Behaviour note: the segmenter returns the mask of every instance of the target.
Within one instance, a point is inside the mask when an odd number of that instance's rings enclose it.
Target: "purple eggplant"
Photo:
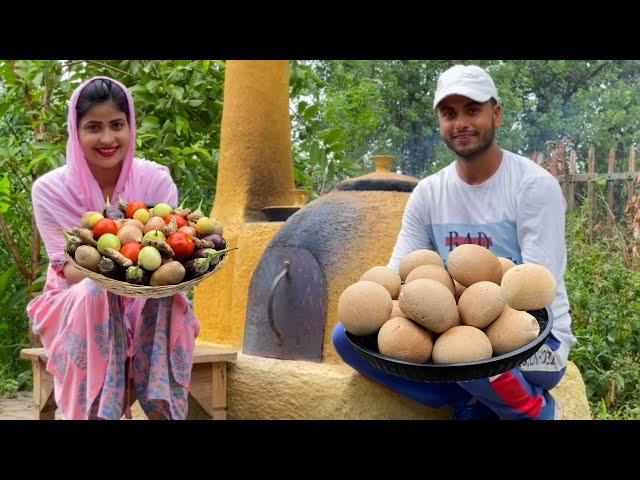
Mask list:
[[[207,272],[209,267],[209,258],[195,258],[184,263],[186,274],[186,279],[189,280],[200,276]]]
[[[212,248],[202,248],[194,251],[194,258],[209,258],[209,265],[208,269],[209,271],[213,270],[220,260],[222,256],[219,252]]]
[[[238,249],[238,247],[230,248],[217,251],[213,250],[213,252],[208,252],[209,264],[209,271],[213,270],[218,263],[224,258],[227,252]],[[211,250],[213,249],[204,249],[207,250]]]
[[[80,238],[73,234],[67,231],[63,230],[63,234],[67,242],[66,247],[66,251],[71,257],[75,257],[75,252],[78,247],[84,244]]]
[[[108,197],[105,206],[103,212],[104,217],[109,218],[113,220],[120,220],[125,218],[125,214],[121,211],[119,207],[111,205]]]
[[[209,234],[200,238],[203,240],[211,241],[214,245],[215,250],[222,250],[226,249],[227,245],[225,239],[221,236],[217,234]]]
[[[213,248],[201,248],[196,250],[195,251],[193,257],[194,258],[208,258],[211,254],[215,254],[216,250]]]
[[[119,198],[118,207],[121,212],[126,215],[126,211],[128,204],[126,201]]]
[[[117,264],[111,259],[107,257],[102,257],[102,258],[98,265],[99,273],[105,276],[113,279],[117,279],[119,277],[119,273]]]

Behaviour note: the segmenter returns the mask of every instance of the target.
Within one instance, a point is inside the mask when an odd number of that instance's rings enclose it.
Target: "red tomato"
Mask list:
[[[137,242],[128,242],[122,246],[119,252],[130,260],[135,264],[137,263],[138,255],[141,249],[143,248],[141,244]]]
[[[183,226],[178,229],[178,232],[183,232],[187,234],[187,235],[191,235],[195,236],[197,235],[197,231],[196,228],[189,226]]]
[[[178,215],[168,215],[165,219],[165,224],[169,224],[171,220],[171,218],[175,218],[177,224],[179,229],[180,228],[186,226],[187,226],[187,221],[182,217]]]
[[[168,237],[167,242],[174,252],[176,259],[181,261],[189,259],[192,257],[196,247],[194,242],[189,235],[183,232],[176,232]]]
[[[119,230],[118,226],[114,220],[107,218],[103,218],[96,223],[93,228],[93,235],[96,240],[100,238],[103,234],[108,233],[117,234],[118,230]]]
[[[135,211],[139,209],[143,209],[148,210],[147,205],[143,202],[135,201],[129,203],[126,209],[126,217],[129,218],[133,218]]]

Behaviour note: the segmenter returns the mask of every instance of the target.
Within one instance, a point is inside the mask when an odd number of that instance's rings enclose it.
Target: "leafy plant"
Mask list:
[[[568,264],[565,279],[570,302],[574,333],[580,343],[572,349],[571,358],[579,367],[586,385],[588,397],[594,413],[600,416],[637,415],[640,392],[640,272],[625,265],[624,259],[627,248],[627,234],[620,226],[611,234],[601,233],[590,243],[586,223],[588,208],[586,204],[581,210],[569,219],[567,232]]]

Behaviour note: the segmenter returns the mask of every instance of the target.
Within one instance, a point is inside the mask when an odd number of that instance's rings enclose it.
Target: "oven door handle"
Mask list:
[[[290,261],[286,260],[284,263],[284,267],[282,271],[277,275],[271,285],[269,293],[268,300],[267,316],[269,324],[271,328],[275,334],[278,340],[278,344],[282,346],[282,334],[276,325],[273,316],[273,302],[278,285],[282,278],[288,275],[290,265]]]

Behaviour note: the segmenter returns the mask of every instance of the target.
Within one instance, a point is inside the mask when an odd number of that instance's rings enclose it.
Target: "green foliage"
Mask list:
[[[640,406],[636,405],[623,405],[612,411],[608,408],[605,400],[601,400],[595,412],[594,417],[599,420],[640,420]]]
[[[0,364],[0,398],[16,398],[19,391],[29,390],[33,389],[32,374],[31,370],[27,370],[20,373],[16,376],[14,374],[6,365]]]
[[[371,157],[376,154],[391,154],[397,157],[396,166],[416,175],[425,172],[435,149],[439,149],[437,121],[430,104],[437,73],[452,62],[388,61],[337,61],[333,62],[315,62],[313,66],[325,83],[322,90],[323,106],[320,122],[328,126],[340,126],[349,140],[347,157],[355,160],[368,170],[372,170]]]
[[[578,171],[585,171],[588,147],[596,147],[598,163],[597,171],[606,171],[607,150],[616,145],[631,145],[640,139],[640,106],[632,100],[640,95],[640,61],[501,61],[497,60],[485,61],[391,61],[351,61],[309,62],[324,83],[316,87],[321,108],[317,120],[327,126],[339,127],[349,134],[347,156],[369,167],[368,160],[374,154],[391,154],[397,156],[397,166],[411,175],[420,176],[436,171],[454,159],[440,139],[438,121],[432,107],[432,100],[438,75],[455,63],[473,63],[486,68],[493,77],[501,97],[504,123],[496,134],[498,145],[524,155],[544,150],[546,142],[568,139],[578,152]],[[364,120],[366,124],[353,135],[351,127]]]
[[[324,193],[340,180],[360,174],[362,171],[359,165],[346,154],[352,140],[349,135],[354,132],[335,122],[327,121],[325,117],[331,114],[333,108],[351,108],[347,100],[331,102],[324,91],[327,86],[319,77],[309,63],[295,61],[290,64],[290,96],[292,100],[292,145],[294,165],[294,172],[296,185],[314,192],[313,198]]]
[[[574,332],[580,343],[572,349],[571,358],[578,366],[584,378],[590,403],[594,414],[606,418],[637,418],[640,394],[640,272],[629,268],[624,262],[627,246],[627,235],[620,229],[612,235],[598,235],[591,245],[588,241],[588,233],[586,225],[587,206],[569,219],[567,232],[568,264],[565,280],[570,301]]]

